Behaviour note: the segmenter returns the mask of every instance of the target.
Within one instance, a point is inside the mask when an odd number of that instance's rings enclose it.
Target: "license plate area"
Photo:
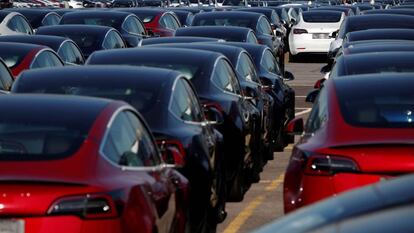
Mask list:
[[[0,233],[24,233],[25,231],[24,226],[25,228],[24,220],[0,220]]]
[[[325,33],[314,33],[313,35],[312,33],[312,38],[315,39],[329,39],[329,34]]]

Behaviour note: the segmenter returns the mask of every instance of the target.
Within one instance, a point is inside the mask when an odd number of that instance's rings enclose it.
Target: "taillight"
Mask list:
[[[293,29],[293,34],[303,34],[308,33],[308,31],[304,29],[295,29],[297,28]]]
[[[309,157],[306,162],[305,174],[310,175],[318,175],[327,176],[342,172],[345,173],[354,173],[360,171],[358,166],[355,161],[351,159],[343,157],[327,155],[313,155]]]
[[[118,216],[118,212],[114,202],[111,196],[107,194],[87,194],[83,195],[66,197],[59,199],[52,204],[48,211],[48,215],[75,215],[87,219],[113,218]]]
[[[186,154],[185,149],[182,143],[178,140],[158,140],[156,141],[161,151],[161,153],[165,162],[169,164],[175,164],[180,162],[184,163],[185,158]],[[167,148],[175,150],[176,150],[180,153],[174,153],[174,158],[170,158],[167,154]],[[175,161],[170,161],[173,160]]]

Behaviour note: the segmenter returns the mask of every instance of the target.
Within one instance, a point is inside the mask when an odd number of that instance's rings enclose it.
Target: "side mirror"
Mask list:
[[[323,75],[324,74],[327,73],[331,71],[332,67],[330,64],[326,64],[328,65],[323,66],[320,71]]]
[[[315,89],[321,89],[323,87],[323,83],[327,80],[324,78],[318,80],[317,81],[314,86]]]
[[[304,123],[302,118],[296,118],[290,121],[285,129],[285,132],[289,135],[301,135],[303,133],[304,129]]]
[[[284,74],[284,79],[290,81],[291,81],[295,79],[294,75],[290,72],[289,71],[285,71]]]
[[[261,77],[259,78],[262,85],[262,89],[265,91],[270,91],[274,89],[274,86],[272,82],[269,78],[265,77]]]
[[[309,93],[308,94],[306,97],[305,102],[312,103],[314,103],[320,91],[320,89],[316,89],[318,90],[314,90]]]
[[[184,154],[181,153],[179,148],[177,148],[177,146],[181,146],[181,143],[176,143],[178,144],[173,143],[169,143],[164,140],[160,141],[156,141],[160,149],[163,160],[166,164],[172,165],[176,168],[181,168],[185,166],[185,163]],[[181,148],[182,151],[184,151],[184,148]]]
[[[333,32],[332,33],[329,37],[332,38],[336,38],[338,34],[339,30]]]
[[[204,105],[204,114],[207,120],[207,123],[211,125],[219,125],[224,123],[224,119],[223,115],[220,111],[220,110],[213,106],[208,106]]]

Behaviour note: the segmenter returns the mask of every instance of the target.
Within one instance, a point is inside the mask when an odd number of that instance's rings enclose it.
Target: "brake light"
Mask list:
[[[180,162],[182,162],[183,165],[184,163],[186,154],[185,149],[182,143],[178,140],[158,140],[156,141],[161,151],[162,156],[165,162],[169,164],[176,164]],[[176,150],[179,152],[177,153],[173,153],[174,158],[170,158],[167,154],[167,147],[171,150]],[[175,161],[169,161],[173,159]]]
[[[327,176],[342,172],[353,173],[361,171],[356,163],[356,162],[351,159],[337,156],[325,155],[312,155],[306,160],[305,174],[312,175],[316,175]]]
[[[297,28],[293,29],[293,34],[304,34],[308,33],[308,31],[304,29],[295,29]]]
[[[114,202],[111,196],[107,194],[87,194],[83,195],[66,197],[59,199],[56,202],[52,204],[48,211],[48,215],[75,215],[85,219],[113,218],[118,216],[118,212]]]

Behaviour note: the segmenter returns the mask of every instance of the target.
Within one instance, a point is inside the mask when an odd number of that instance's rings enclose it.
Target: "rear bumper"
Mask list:
[[[35,217],[18,219],[24,221],[24,225],[25,233],[52,233],[56,232],[63,233],[94,233],[92,232],[101,233],[111,233],[132,232],[132,230],[123,228],[120,226],[122,225],[120,219],[113,219],[91,220],[84,220],[79,218],[75,216],[58,216],[54,217]]]
[[[297,35],[294,35],[289,37],[289,43],[290,51],[292,55],[296,55],[300,53],[328,53],[330,45],[333,40],[334,39],[328,38],[330,39],[312,39],[312,34],[301,34]]]

